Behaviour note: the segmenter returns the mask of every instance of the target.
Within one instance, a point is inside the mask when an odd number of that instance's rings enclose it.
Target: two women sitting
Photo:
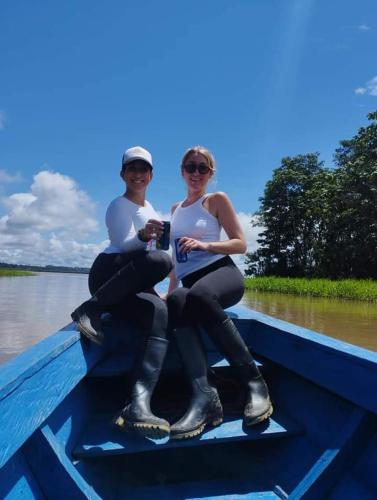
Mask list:
[[[146,199],[146,190],[153,177],[153,166],[151,154],[141,147],[130,148],[124,153],[120,174],[126,185],[125,193],[110,202],[106,215],[110,244],[95,260],[89,273],[89,287],[92,297],[73,312],[72,317],[81,333],[99,344],[103,338],[101,313],[119,310],[138,324],[146,335],[136,373],[130,399],[114,422],[120,428],[134,429],[146,437],[162,437],[169,434],[172,439],[190,438],[202,433],[206,426],[217,426],[223,421],[223,410],[217,390],[207,379],[208,367],[200,336],[200,329],[208,334],[221,354],[225,357],[246,389],[246,398],[243,417],[246,425],[254,425],[268,418],[273,411],[266,384],[234,323],[223,310],[239,302],[244,292],[244,281],[241,273],[229,256],[246,252],[246,242],[231,201],[224,192],[206,193],[207,187],[216,170],[213,155],[205,148],[198,146],[189,149],[183,156],[180,171],[187,188],[186,198],[172,206],[171,225],[172,261],[166,252],[147,248],[152,240],[158,240],[163,230],[163,225],[153,207]],[[170,336],[174,336],[191,389],[191,398],[186,413],[173,425],[151,412],[150,401],[164,362]],[[167,296],[161,297],[152,288],[169,275],[170,282]],[[222,227],[227,235],[226,241],[219,240]]]

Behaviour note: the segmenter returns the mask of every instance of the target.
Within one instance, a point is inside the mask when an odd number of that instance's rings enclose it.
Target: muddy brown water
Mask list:
[[[245,306],[263,313],[310,329],[347,342],[372,350],[377,352],[377,304],[368,302],[299,296],[283,294],[248,291],[245,294],[242,302]]]
[[[0,277],[0,364],[6,361],[70,322],[70,313],[77,305],[88,298],[87,275],[63,273],[40,273],[34,276],[18,277]],[[254,292],[247,292],[242,301],[244,305],[264,313],[346,341],[372,350],[377,351],[377,305],[362,302],[300,297],[288,295]]]

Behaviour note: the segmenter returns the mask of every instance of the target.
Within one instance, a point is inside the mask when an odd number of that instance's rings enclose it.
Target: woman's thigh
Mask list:
[[[194,283],[190,290],[190,295],[193,296],[200,301],[200,298],[210,297],[215,301],[223,308],[227,308],[239,302],[244,294],[244,279],[241,273],[237,267],[233,265],[227,265],[211,272]]]
[[[192,285],[191,288],[182,287],[177,289],[168,297],[169,321],[171,327],[183,326],[189,324],[201,324],[205,325],[211,323],[224,321],[227,317],[224,309],[237,303],[242,298],[244,291],[244,281],[242,275],[236,266],[232,265],[227,265],[214,270],[201,278]]]
[[[111,254],[101,253],[96,258],[90,270],[89,277],[89,289],[92,295],[117,272],[130,262],[134,254],[116,253]]]
[[[153,268],[158,269],[165,265],[166,273],[168,275],[170,259],[167,255],[159,255],[163,252],[148,252],[144,250],[139,250],[134,252],[124,253],[116,253],[108,254],[102,253],[97,256],[91,268],[89,275],[89,289],[92,295],[103,285],[117,273],[123,269],[131,262],[132,262],[136,270],[141,272],[148,267],[148,272],[153,272]]]

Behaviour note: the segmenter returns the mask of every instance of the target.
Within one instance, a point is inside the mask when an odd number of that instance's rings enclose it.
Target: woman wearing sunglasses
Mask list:
[[[186,199],[172,207],[171,232],[174,267],[171,278],[167,300],[169,315],[169,327],[175,338],[192,391],[191,399],[188,410],[180,420],[170,427],[170,436],[174,439],[190,438],[202,433],[206,425],[217,425],[222,422],[223,412],[217,390],[208,382],[206,357],[202,345],[198,327],[204,328],[219,350],[233,367],[247,391],[244,418],[245,425],[254,425],[269,417],[273,411],[266,384],[234,323],[223,310],[235,304],[242,298],[244,291],[243,276],[230,257],[231,254],[243,254],[247,249],[244,235],[231,202],[224,192],[206,193],[206,188],[215,171],[214,158],[206,148],[198,146],[190,149],[184,154],[181,165],[181,173],[187,187]],[[226,241],[220,241],[220,232],[223,227],[227,236]],[[184,286],[177,288],[179,280]]]
[[[152,206],[145,198],[147,188],[153,177],[152,157],[148,151],[140,147],[133,147],[124,152],[120,175],[126,186],[125,193],[112,201],[107,209],[106,218],[110,244],[95,260],[89,273],[89,287],[92,297],[77,308],[72,314],[72,318],[77,324],[78,330],[93,342],[101,344],[104,337],[101,322],[101,314],[105,312],[120,313],[136,322],[145,333],[140,357],[135,376],[136,381],[133,387],[131,399],[114,422],[118,427],[134,429],[146,436],[155,437],[163,436],[169,433],[169,422],[153,415],[150,408],[150,399],[158,379],[167,349],[168,343],[166,338],[167,324],[167,310],[166,305],[152,288],[168,275],[172,267],[171,258],[161,250],[147,251],[148,242],[159,237],[163,226]]]

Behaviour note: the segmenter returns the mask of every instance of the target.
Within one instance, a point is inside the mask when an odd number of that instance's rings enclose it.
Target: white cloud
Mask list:
[[[0,130],[4,129],[5,128],[6,116],[5,112],[0,110]]]
[[[252,221],[255,222],[257,218],[250,213],[239,212],[237,215],[243,229],[246,238],[247,246],[247,252],[255,251],[258,246],[257,239],[259,234],[264,228],[257,226],[252,226]]]
[[[367,31],[371,30],[371,27],[365,24],[362,24],[358,25],[357,29],[360,31]]]
[[[21,174],[18,173],[14,175],[10,174],[5,170],[4,169],[0,169],[0,184],[11,183],[20,182],[23,180]]]
[[[74,180],[61,174],[48,171],[40,171],[34,178],[29,192],[23,193],[16,193],[1,199],[7,213],[0,218],[0,261],[11,263],[44,265],[48,264],[74,266],[90,266],[95,256],[105,247],[106,241],[96,244],[85,243],[85,239],[99,227],[94,215],[95,206],[87,194],[78,188]]]
[[[376,96],[377,98],[377,75],[370,80],[366,83],[365,87],[359,87],[355,89],[355,93],[359,95],[367,94],[372,96]]]
[[[72,179],[57,173],[46,171],[41,171],[35,177],[29,193],[15,193],[2,201],[9,211],[9,219],[7,223],[8,232],[13,234],[32,229],[40,232],[58,230],[68,234],[74,233],[81,240],[97,228],[97,221],[91,216],[95,208],[94,204],[84,192],[79,190]]]
[[[94,204],[87,194],[80,190],[73,179],[64,175],[44,170],[35,175],[29,191],[22,193],[16,193],[2,199],[2,203],[6,209],[6,214],[0,217],[0,262],[6,262],[12,264],[57,265],[83,267],[90,267],[94,259],[108,244],[107,240],[97,243],[86,243],[89,234],[97,230],[98,225],[94,215]],[[245,234],[247,243],[247,251],[256,250],[258,234],[263,228],[251,226],[252,214],[241,212],[237,214]],[[235,254],[234,259],[240,269],[244,269],[244,256]],[[162,220],[170,220],[170,213],[158,213]],[[227,237],[222,233],[222,238]]]

